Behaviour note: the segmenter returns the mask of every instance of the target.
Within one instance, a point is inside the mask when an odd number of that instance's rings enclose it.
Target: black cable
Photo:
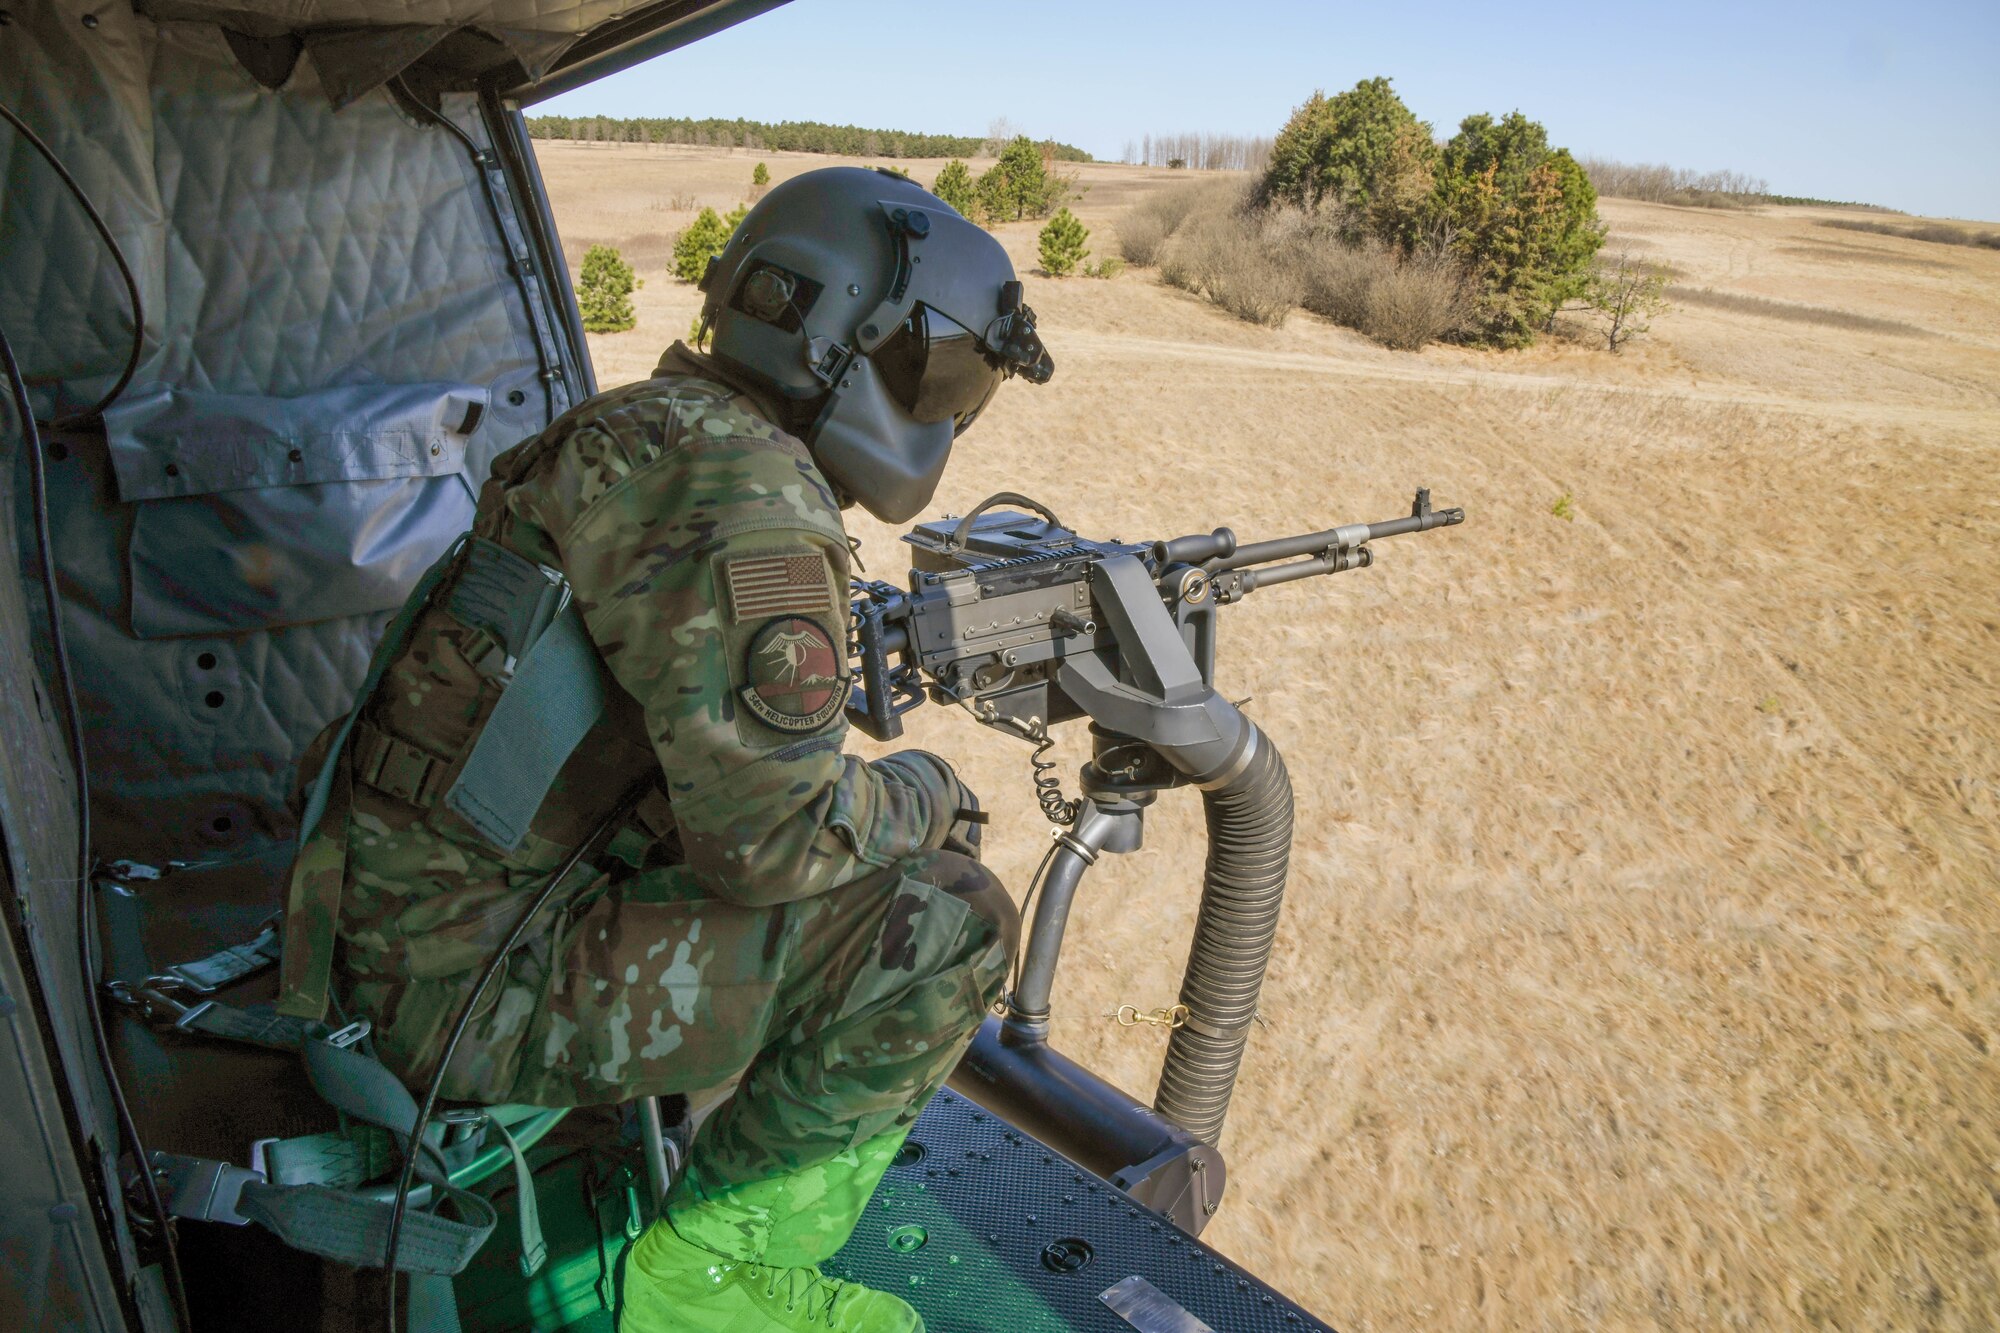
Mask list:
[[[515,919],[505,939],[488,960],[455,1019],[421,1101],[417,1117],[413,1123],[393,1199],[383,1258],[387,1279],[387,1318],[389,1333],[397,1333],[395,1302],[397,1279],[395,1257],[417,1159],[446,1074],[482,996],[521,941],[526,929],[597,840],[625,819],[652,786],[648,782],[629,794],[574,848]],[[560,966],[560,959],[551,961],[551,966]]]
[[[550,421],[556,417],[554,386],[556,375],[546,357],[536,311],[522,262],[516,259],[497,201],[484,176],[488,163],[485,151],[456,123],[424,102],[409,85],[403,74],[397,74],[389,83],[392,97],[414,116],[439,126],[458,139],[472,160],[478,187],[507,260],[508,271],[514,277],[528,323],[531,340],[534,344],[539,376],[545,396],[545,415]]]
[[[20,421],[29,470],[36,543],[46,602],[57,699],[63,711],[77,792],[76,843],[78,944],[85,999],[100,1062],[122,1135],[135,1156],[147,1204],[164,1243],[167,1286],[183,1333],[192,1333],[193,1328],[173,1225],[119,1078],[99,1002],[100,980],[93,948],[92,875],[88,764],[80,710],[64,630],[47,501],[47,480],[39,433],[26,386],[10,343],[0,330],[0,356]]]
[[[0,102],[0,114],[46,161],[72,193],[111,254],[127,288],[132,314],[133,329],[131,349],[121,375],[109,391],[92,408],[55,419],[48,424],[55,428],[65,428],[95,419],[119,397],[130,384],[141,359],[144,343],[144,309],[138,282],[125,256],[101,215],[81,186],[47,145],[12,109]]]

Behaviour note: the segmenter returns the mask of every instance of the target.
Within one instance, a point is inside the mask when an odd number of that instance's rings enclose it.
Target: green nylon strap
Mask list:
[[[522,656],[443,802],[468,822],[481,837],[507,853],[516,850],[563,766],[604,713],[607,695],[604,666],[574,605],[566,606]]]
[[[264,927],[254,940],[223,949],[201,959],[166,967],[161,975],[175,978],[200,994],[212,993],[261,970],[280,959],[279,927],[274,923]]]
[[[416,1124],[416,1100],[387,1066],[351,1047],[337,1047],[326,1041],[307,1041],[305,1068],[320,1096],[352,1116],[405,1137]],[[534,1277],[548,1257],[548,1243],[542,1239],[542,1222],[534,1197],[534,1175],[528,1171],[528,1159],[499,1120],[489,1121],[512,1158],[520,1212],[520,1265],[523,1277]],[[459,1192],[430,1166],[430,1152],[418,1157],[419,1172],[448,1198]],[[467,1146],[454,1158],[454,1149],[446,1149],[446,1167],[463,1164],[473,1151]],[[433,1128],[442,1135],[442,1124]]]
[[[465,544],[462,537],[426,570],[378,644],[351,711],[339,731],[312,786],[301,818],[299,851],[293,865],[287,897],[277,1010],[281,1013],[316,1021],[325,1016],[346,861],[346,819],[351,800],[351,765],[345,761],[345,751],[357,719]]]
[[[278,1013],[268,1005],[240,1007],[214,1002],[203,1002],[192,1007],[174,1023],[176,1029],[278,1050],[298,1052],[309,1036],[324,1032],[324,1026],[303,1019]]]
[[[449,1276],[415,1273],[409,1276],[409,1293],[405,1316],[406,1333],[462,1333],[454,1289]]]
[[[417,1102],[403,1083],[382,1063],[358,1049],[318,1040],[305,1043],[303,1051],[308,1076],[318,1094],[344,1114],[406,1137],[414,1127],[418,1112]]]
[[[278,1185],[320,1185],[338,1189],[354,1189],[393,1170],[399,1159],[394,1139],[387,1131],[373,1125],[353,1124],[346,1130],[297,1137],[265,1143],[263,1161],[268,1182]]]
[[[373,1198],[323,1184],[265,1184],[257,1198],[257,1212],[240,1207],[295,1247],[361,1267],[383,1263],[392,1200]],[[488,1202],[448,1183],[433,1151],[418,1147],[418,1169],[438,1198],[452,1206],[456,1219],[431,1211],[407,1210],[394,1265],[407,1271],[450,1274],[461,1270],[491,1232],[498,1218]],[[302,1047],[308,1074],[319,1094],[344,1114],[408,1141],[419,1107],[408,1089],[379,1061],[355,1048],[313,1038]],[[266,1150],[274,1180],[322,1172],[346,1185],[351,1171],[377,1175],[365,1135],[358,1135],[354,1153],[345,1156],[329,1143],[272,1145]]]
[[[542,1268],[548,1257],[548,1248],[540,1223],[537,1197],[532,1173],[524,1152],[503,1123],[496,1119],[489,1123],[502,1140],[511,1158],[515,1177],[518,1218],[521,1244],[519,1267],[524,1278],[531,1278]]]
[[[284,1186],[252,1181],[244,1186],[236,1211],[265,1226],[291,1247],[357,1267],[381,1267],[386,1248],[391,1202],[321,1185]],[[463,1270],[494,1229],[498,1217],[492,1205],[477,1194],[437,1185],[458,1216],[454,1217],[413,1209],[406,1212],[394,1264],[401,1271],[450,1275]]]

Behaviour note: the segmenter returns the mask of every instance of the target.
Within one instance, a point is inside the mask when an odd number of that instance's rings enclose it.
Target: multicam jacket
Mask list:
[[[955,811],[956,784],[943,764],[915,752],[870,764],[843,753],[849,550],[836,499],[806,450],[704,359],[676,343],[650,380],[598,395],[494,462],[471,532],[564,574],[613,685],[607,712],[563,767],[519,848],[502,854],[440,802],[502,691],[490,634],[453,618],[434,595],[390,660],[346,747],[353,810],[345,853],[294,875],[281,1008],[315,1017],[337,930],[350,972],[434,975],[471,965],[491,949],[518,907],[522,873],[549,871],[619,803],[642,791],[638,824],[621,835],[625,860],[682,860],[708,894],[750,906],[788,902],[821,893],[942,842]],[[426,844],[419,883],[375,865],[371,848],[410,835]],[[299,891],[316,874],[331,894]]]

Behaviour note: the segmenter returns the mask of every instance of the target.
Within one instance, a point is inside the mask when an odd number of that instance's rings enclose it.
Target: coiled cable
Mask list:
[[[1082,801],[1065,797],[1062,792],[1061,781],[1055,774],[1058,764],[1046,757],[1056,745],[1045,724],[1037,717],[1027,735],[1035,746],[1030,756],[1036,800],[1044,816],[1050,823],[1063,828],[1073,827],[1080,811]]]

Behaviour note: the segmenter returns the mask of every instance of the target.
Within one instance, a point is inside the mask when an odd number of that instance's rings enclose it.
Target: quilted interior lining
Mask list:
[[[507,239],[496,232],[477,170],[454,135],[410,119],[379,90],[334,113],[306,60],[276,92],[251,80],[214,26],[138,19],[123,5],[61,1],[17,7],[0,48],[0,94],[52,145],[105,213],[143,284],[149,338],[132,394],[218,394],[303,402],[330,391],[364,400],[416,384],[463,385],[487,398],[458,475],[331,483],[315,475],[191,498],[121,500],[103,433],[70,433],[50,483],[72,642],[85,699],[106,853],[135,854],[290,835],[283,804],[300,750],[350,699],[389,606],[462,527],[492,458],[569,406],[561,387],[545,388],[534,327],[508,256],[525,251],[498,171]],[[121,283],[73,202],[28,151],[0,130],[0,317],[48,409],[84,406],[116,376],[130,337]],[[179,429],[153,466],[125,451],[118,470],[162,476],[169,462],[229,475],[246,447],[220,413],[209,459],[199,429]],[[482,147],[488,143],[469,96],[447,96],[444,111]],[[334,432],[371,410],[348,403],[324,425]]]

